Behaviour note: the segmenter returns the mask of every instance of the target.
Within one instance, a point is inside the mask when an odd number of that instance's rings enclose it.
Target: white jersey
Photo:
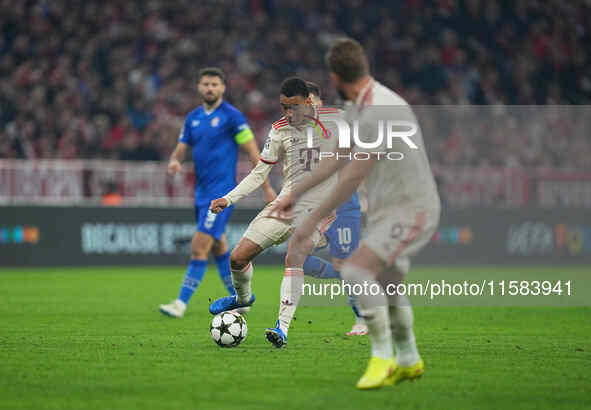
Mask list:
[[[332,108],[317,108],[315,112],[315,117],[310,119],[305,125],[297,128],[288,124],[287,120],[283,118],[273,124],[261,155],[261,161],[268,164],[275,164],[283,156],[283,186],[279,198],[292,191],[295,185],[319,166],[321,158],[320,152],[333,152],[336,145],[336,124],[329,119],[339,114],[339,110]],[[310,190],[298,200],[297,208],[304,208],[309,209],[318,207],[334,187],[337,178],[336,174]],[[310,145],[308,139],[309,129],[311,131],[312,140]]]
[[[413,149],[402,138],[394,137],[389,144],[386,130],[382,134],[384,138],[378,147],[367,148],[355,143],[354,152],[358,155],[378,155],[378,160],[371,172],[364,182],[368,197],[368,222],[385,217],[395,209],[421,210],[439,212],[440,201],[436,186],[426,153],[421,131],[411,108],[403,98],[375,80],[371,79],[367,86],[362,90],[356,103],[348,106],[346,110],[348,120],[359,119],[359,140],[365,144],[377,141],[378,129],[378,120],[406,121],[416,125],[416,133],[408,137],[417,148]],[[398,127],[398,131],[404,130]]]

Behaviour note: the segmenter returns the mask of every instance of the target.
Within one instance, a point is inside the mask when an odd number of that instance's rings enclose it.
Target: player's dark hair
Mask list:
[[[283,81],[281,85],[280,94],[287,96],[285,97],[301,96],[305,98],[309,97],[309,91],[305,81],[297,77],[289,77]]]
[[[306,81],[306,85],[309,91],[309,93],[314,94],[316,97],[321,98],[321,91],[319,87],[316,83],[310,81]]]
[[[369,73],[369,63],[365,52],[360,43],[353,39],[349,38],[343,38],[336,41],[329,49],[325,57],[325,62],[328,67],[329,71],[335,73],[342,80],[347,83],[353,83]]]
[[[219,77],[223,84],[225,84],[225,74],[220,68],[214,67],[206,67],[202,69],[201,69],[198,74],[198,81],[199,81],[205,76],[215,76]]]

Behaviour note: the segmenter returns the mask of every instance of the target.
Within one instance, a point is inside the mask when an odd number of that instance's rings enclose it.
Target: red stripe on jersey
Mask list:
[[[283,116],[283,118],[277,121],[272,124],[272,128],[277,129],[278,129],[288,124],[286,119]]]
[[[287,123],[283,123],[281,124],[275,125],[274,124],[273,129],[277,130],[284,127],[288,125]]]
[[[262,158],[259,159],[264,163],[269,165],[273,165],[277,163],[277,161],[274,162],[266,160]]]
[[[338,109],[334,108],[319,108],[318,111],[320,113],[338,113]]]

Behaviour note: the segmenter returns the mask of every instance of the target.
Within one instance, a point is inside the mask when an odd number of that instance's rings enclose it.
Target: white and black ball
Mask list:
[[[235,311],[227,311],[216,315],[212,320],[210,327],[210,333],[213,340],[221,347],[236,347],[247,337],[247,326],[245,318]]]

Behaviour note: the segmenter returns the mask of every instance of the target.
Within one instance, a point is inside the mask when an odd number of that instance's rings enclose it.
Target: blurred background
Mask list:
[[[322,85],[326,104],[337,102],[322,61],[329,43],[341,35],[353,36],[367,48],[374,76],[416,106],[520,105],[577,106],[552,112],[540,108],[536,115],[492,129],[489,122],[473,122],[471,126],[422,122],[425,140],[447,214],[449,229],[439,237],[443,242],[474,244],[476,230],[460,214],[479,222],[488,218],[473,212],[491,208],[516,213],[514,227],[508,224],[500,235],[503,243],[512,235],[527,256],[554,255],[559,242],[568,245],[570,237],[583,254],[591,255],[591,231],[583,222],[591,204],[591,116],[585,105],[591,101],[591,1],[582,0],[412,0],[364,2],[360,0],[283,2],[276,0],[212,1],[165,0],[129,1],[0,0],[0,195],[3,244],[25,243],[25,228],[36,225],[20,211],[32,205],[174,207],[183,214],[174,221],[192,221],[192,171],[189,163],[183,176],[168,179],[164,170],[185,115],[200,103],[195,89],[198,69],[210,65],[220,66],[227,74],[227,99],[246,115],[261,147],[271,123],[280,117],[277,88],[284,77],[295,74]],[[242,227],[262,202],[258,193],[239,205],[247,210],[236,217]],[[251,169],[246,157],[241,157],[239,180]],[[280,167],[275,167],[271,180],[277,189],[281,186]],[[105,221],[133,217],[110,213]],[[507,255],[509,245],[503,245],[498,255]],[[30,237],[44,238],[41,228]],[[504,115],[514,110],[505,106]]]

